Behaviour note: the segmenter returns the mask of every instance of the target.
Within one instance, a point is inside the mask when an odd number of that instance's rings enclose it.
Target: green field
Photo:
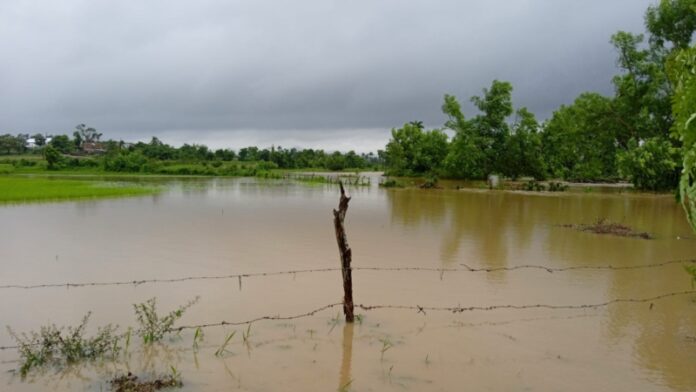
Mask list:
[[[130,184],[103,181],[80,179],[61,179],[7,176],[0,176],[0,203],[57,200],[114,197],[135,196],[153,194],[160,190],[155,187],[147,187]]]

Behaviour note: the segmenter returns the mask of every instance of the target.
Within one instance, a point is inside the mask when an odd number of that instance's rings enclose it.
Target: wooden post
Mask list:
[[[352,292],[352,272],[351,267],[352,253],[348,244],[344,228],[344,220],[348,208],[348,204],[351,198],[346,196],[342,182],[339,180],[340,191],[341,193],[338,210],[333,209],[336,237],[341,260],[344,294],[343,308],[347,324],[354,322],[354,308]]]

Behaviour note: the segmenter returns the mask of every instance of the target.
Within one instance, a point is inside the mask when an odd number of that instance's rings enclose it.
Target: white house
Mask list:
[[[29,149],[33,149],[39,147],[41,147],[36,144],[36,139],[34,138],[28,138],[25,143],[25,147]],[[52,139],[52,137],[46,137],[45,140],[44,145],[49,144]]]

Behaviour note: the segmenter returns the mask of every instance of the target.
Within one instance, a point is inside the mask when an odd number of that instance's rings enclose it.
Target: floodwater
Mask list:
[[[0,391],[108,391],[108,378],[129,371],[141,376],[169,373],[172,366],[183,375],[183,391],[403,391],[696,391],[696,293],[637,303],[619,303],[597,308],[563,309],[534,308],[452,312],[432,310],[394,309],[355,310],[362,318],[356,325],[343,324],[339,306],[295,320],[266,320],[253,323],[245,343],[246,326],[207,327],[198,349],[192,347],[194,329],[185,330],[157,345],[143,346],[134,337],[128,351],[116,361],[102,361],[61,369],[51,368],[30,372],[24,380],[14,371],[19,367],[16,350],[0,350]],[[591,193],[536,194],[471,190],[378,189],[373,181],[373,187],[349,188],[352,198],[346,220],[347,238],[353,250],[353,267],[426,267],[432,271],[353,271],[354,293],[356,304],[437,307],[546,304],[553,305],[597,304],[617,299],[648,298],[693,288],[680,264],[638,269],[576,269],[551,273],[541,269],[518,269],[490,272],[436,271],[440,269],[495,268],[532,264],[558,268],[585,266],[634,266],[696,257],[696,240],[673,196]],[[340,267],[330,211],[338,204],[338,187],[248,179],[207,179],[165,182],[166,191],[156,196],[123,199],[0,206],[0,285],[132,281]],[[0,289],[0,323],[20,332],[34,330],[45,324],[76,325],[87,311],[92,311],[91,329],[109,323],[118,324],[122,332],[137,325],[131,305],[157,296],[159,310],[167,312],[199,295],[200,301],[186,312],[177,325],[243,321],[263,316],[291,316],[342,301],[341,271],[270,276],[101,286]],[[655,235],[653,240],[597,235],[559,226],[570,223],[591,223],[600,217],[620,222]],[[237,331],[223,356],[213,355],[230,332]],[[1,330],[0,347],[14,344],[8,333]]]

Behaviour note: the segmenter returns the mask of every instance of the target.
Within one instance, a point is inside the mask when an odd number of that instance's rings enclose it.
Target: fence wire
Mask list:
[[[427,316],[427,311],[434,311],[456,313],[479,311],[512,310],[542,309],[559,310],[570,310],[595,309],[609,306],[614,304],[627,303],[647,303],[668,298],[696,294],[696,290],[672,292],[650,297],[638,298],[624,298],[614,299],[603,302],[591,304],[568,304],[564,305],[544,304],[524,304],[520,305],[508,304],[481,306],[463,306],[459,305],[446,307],[432,306],[383,304],[381,305],[355,304],[354,307],[366,311],[387,309],[398,310],[412,310]],[[343,303],[333,303],[315,309],[308,312],[290,316],[265,316],[243,321],[229,322],[225,321],[181,326],[172,329],[173,333],[188,329],[206,328],[220,326],[234,326],[245,325],[264,320],[289,320],[303,318],[312,316],[322,311],[343,305]]]
[[[673,260],[656,263],[630,266],[598,265],[588,265],[561,267],[555,267],[532,264],[504,267],[473,267],[463,263],[459,263],[464,268],[410,267],[374,267],[368,266],[351,268],[352,271],[410,272],[436,272],[442,274],[449,272],[490,272],[528,270],[541,270],[549,273],[585,270],[604,270],[621,271],[657,268],[677,264],[696,264],[696,259],[684,259],[682,260]],[[35,284],[31,285],[15,284],[0,285],[0,290],[15,289],[74,288],[109,286],[137,286],[145,284],[172,283],[203,280],[224,280],[237,279],[241,289],[242,279],[248,278],[315,273],[337,272],[343,269],[334,267],[330,268],[300,269],[270,272],[248,273],[205,276],[191,276],[175,278],[160,278],[101,282],[55,283]]]
[[[672,292],[650,297],[638,298],[622,298],[609,300],[604,302],[589,304],[567,304],[563,305],[545,304],[524,304],[520,305],[508,304],[481,306],[450,306],[446,307],[438,306],[404,305],[382,304],[375,305],[363,304],[354,304],[355,308],[367,311],[388,309],[393,310],[406,310],[415,311],[426,316],[429,311],[440,312],[459,313],[479,311],[514,310],[545,309],[554,310],[572,310],[595,309],[623,303],[648,303],[669,298],[696,294],[696,290]],[[225,326],[240,326],[262,321],[285,321],[311,317],[323,311],[337,307],[342,306],[342,301],[325,305],[303,313],[285,316],[277,315],[266,315],[242,321],[223,321],[180,326],[168,330],[172,332],[180,332],[184,330]],[[17,349],[19,346],[0,346],[0,350]]]

